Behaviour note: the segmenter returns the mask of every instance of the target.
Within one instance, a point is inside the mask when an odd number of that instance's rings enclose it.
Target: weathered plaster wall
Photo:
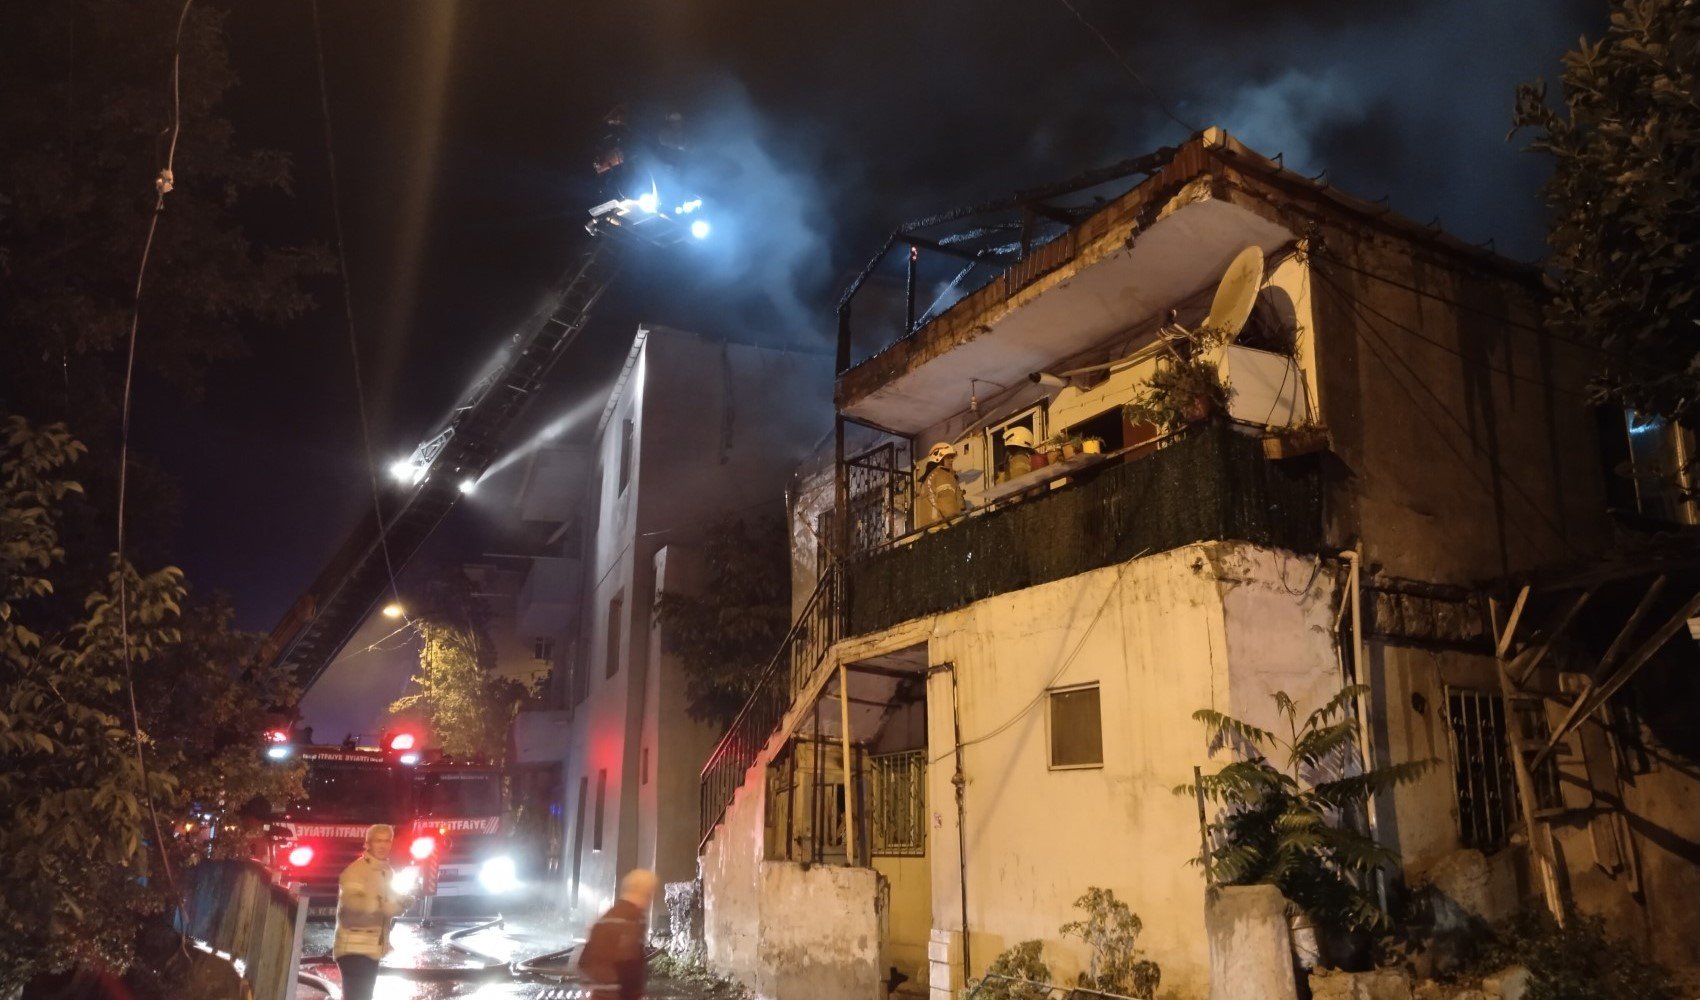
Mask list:
[[[871,869],[763,860],[765,791],[762,775],[766,760],[752,768],[700,860],[704,891],[704,930],[707,962],[716,972],[733,977],[765,1000],[881,1000],[883,996],[881,956],[884,914],[880,905],[882,875]]]
[[[1342,541],[1362,537],[1367,562],[1397,576],[1439,582],[1468,583],[1592,553],[1605,541],[1603,476],[1594,419],[1582,396],[1590,355],[1540,332],[1539,299],[1532,281],[1518,281],[1337,221],[1325,228],[1314,271],[1321,406],[1335,453],[1350,472],[1335,527]]]
[[[1204,880],[1185,860],[1197,853],[1199,833],[1194,803],[1171,793],[1199,765],[1212,768],[1193,710],[1213,706],[1266,726],[1274,721],[1270,692],[1282,688],[1302,702],[1332,695],[1339,681],[1326,626],[1332,615],[1332,575],[1304,558],[1214,543],[1184,548],[988,600],[936,619],[928,658],[955,666],[964,741],[967,885],[972,975],[978,975],[1000,951],[1024,939],[1043,939],[1054,973],[1070,981],[1087,957],[1079,942],[1060,938],[1058,927],[1074,917],[1073,901],[1091,885],[1113,889],[1145,922],[1141,945],[1163,966],[1163,981],[1176,996],[1204,996],[1210,963],[1203,932]],[[1050,769],[1045,689],[1095,681],[1100,685],[1105,766],[1070,770]],[[962,929],[952,762],[948,756],[929,770],[934,926],[946,932]],[[937,672],[929,683],[930,745],[937,750],[953,746],[950,676]]]
[[[932,893],[929,857],[875,856],[872,867],[883,877],[888,888],[887,923],[888,929],[885,956],[878,967],[884,969],[894,966],[914,984],[925,987],[928,981],[927,947],[932,927]]]
[[[1379,764],[1424,760],[1436,761],[1421,778],[1378,799],[1378,832],[1399,850],[1408,880],[1421,880],[1430,867],[1463,846],[1459,834],[1454,752],[1451,739],[1446,690],[1450,687],[1497,695],[1499,691],[1496,661],[1490,656],[1459,651],[1428,649],[1370,642],[1366,651],[1375,730],[1374,750]]]

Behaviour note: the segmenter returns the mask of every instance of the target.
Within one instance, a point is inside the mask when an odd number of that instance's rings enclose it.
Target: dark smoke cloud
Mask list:
[[[1150,91],[1190,125],[1224,125],[1254,147],[1366,198],[1387,195],[1396,210],[1526,258],[1540,253],[1542,162],[1504,141],[1515,84],[1558,71],[1561,52],[1603,25],[1605,0],[1415,0],[1402,4],[1336,0],[1200,0],[1171,4],[1073,0],[1147,82],[1131,81],[1059,0],[869,0],[851,5],[773,0],[512,0],[458,5],[436,176],[407,331],[382,330],[406,207],[395,191],[416,157],[412,107],[428,57],[410,29],[417,0],[372,0],[323,8],[360,333],[372,358],[394,351],[401,363],[392,385],[367,387],[395,404],[373,430],[385,458],[423,437],[571,258],[590,194],[588,159],[602,113],[620,101],[684,108],[696,128],[705,184],[724,209],[702,254],[636,260],[556,379],[556,397],[537,409],[543,422],[608,384],[640,319],[716,334],[824,348],[833,334],[831,302],[898,221],[999,196],[1186,138]],[[210,388],[205,414],[181,434],[191,523],[226,525],[186,540],[184,560],[199,581],[236,591],[250,625],[263,626],[318,569],[360,502],[360,449],[336,290],[324,288],[321,311],[284,336],[255,336],[255,354]],[[228,6],[240,87],[233,113],[242,140],[295,153],[300,195],[275,221],[287,239],[327,239],[330,229],[309,20],[299,0],[253,0]],[[278,413],[309,415],[277,441]],[[954,272],[941,265],[926,287],[939,290]]]

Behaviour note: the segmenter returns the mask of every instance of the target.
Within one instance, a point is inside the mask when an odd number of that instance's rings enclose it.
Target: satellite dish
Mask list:
[[[1209,313],[1202,326],[1219,334],[1230,342],[1242,331],[1252,311],[1262,284],[1265,257],[1259,246],[1251,245],[1241,250],[1228,266],[1218,285]]]

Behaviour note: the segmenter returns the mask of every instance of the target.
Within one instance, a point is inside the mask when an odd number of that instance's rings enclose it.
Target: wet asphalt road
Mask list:
[[[535,958],[564,948],[571,942],[544,917],[521,915],[496,926],[464,935],[451,945],[444,937],[484,921],[477,917],[454,918],[426,927],[413,920],[398,921],[391,937],[394,950],[384,961],[373,1000],[442,1000],[446,998],[475,998],[479,1000],[583,1000],[585,992],[569,979],[516,978],[507,970],[510,963]],[[315,920],[308,923],[304,941],[302,971],[321,977],[340,988],[337,966],[328,959],[334,931],[330,922]],[[692,1000],[700,994],[664,981],[651,982],[651,1000]],[[326,1000],[325,992],[303,985],[297,987],[296,1000]]]

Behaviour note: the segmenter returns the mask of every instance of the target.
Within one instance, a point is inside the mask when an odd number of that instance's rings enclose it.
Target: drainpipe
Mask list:
[[[1366,773],[1374,769],[1374,765],[1368,684],[1365,667],[1365,642],[1363,630],[1361,572],[1362,555],[1360,541],[1353,549],[1341,551],[1340,556],[1350,567],[1348,579],[1352,635],[1351,668],[1351,682],[1364,688],[1354,700],[1359,729],[1358,734],[1359,750],[1363,768]],[[1379,843],[1376,799],[1372,793],[1366,804],[1366,817],[1370,838]],[[1379,903],[1385,912],[1387,905],[1387,892],[1384,872],[1378,867],[1375,875]]]
[[[845,787],[844,806],[845,841],[847,855],[846,864],[853,867],[858,863],[855,802],[856,776],[854,771],[850,740],[849,697],[845,662],[841,656],[837,666],[840,712],[842,764]]]
[[[952,782],[955,792],[957,818],[960,915],[964,982],[971,974],[966,867],[965,792],[966,781],[963,765],[963,746],[961,730],[957,676],[953,662],[928,668],[929,675],[942,671],[949,673],[951,685],[951,702],[953,721],[953,749],[954,771]]]

